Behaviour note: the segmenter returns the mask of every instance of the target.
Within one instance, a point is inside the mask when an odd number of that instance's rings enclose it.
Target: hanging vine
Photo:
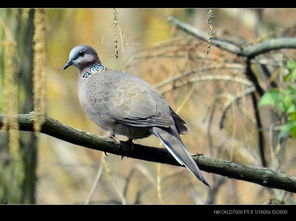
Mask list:
[[[4,119],[2,130],[4,131],[8,131],[9,151],[13,159],[19,159],[19,126],[17,117],[18,111],[18,77],[17,75],[19,70],[19,65],[17,61],[17,45],[13,37],[11,32],[4,22],[0,19],[0,24],[5,34],[5,41],[3,42],[4,48],[4,94],[3,112],[6,116]]]
[[[46,31],[45,17],[45,13],[44,9],[36,9],[35,12],[34,22],[35,30],[33,40],[34,43],[33,48],[34,53],[33,60],[33,81],[34,103],[34,114],[35,118],[34,129],[35,132],[40,132],[41,126],[44,119],[45,114],[46,110],[46,76],[44,68],[46,63],[45,41]]]

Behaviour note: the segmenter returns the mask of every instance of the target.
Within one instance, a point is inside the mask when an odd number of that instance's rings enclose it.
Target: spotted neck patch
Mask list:
[[[82,79],[86,79],[92,75],[93,73],[100,72],[106,70],[106,67],[101,64],[95,64],[91,66],[88,71],[84,72],[83,76],[82,74]]]

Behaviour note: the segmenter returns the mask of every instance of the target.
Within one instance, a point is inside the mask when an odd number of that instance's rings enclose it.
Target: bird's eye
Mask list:
[[[81,56],[81,57],[85,55],[85,53],[86,52],[83,51],[79,52],[79,56]]]

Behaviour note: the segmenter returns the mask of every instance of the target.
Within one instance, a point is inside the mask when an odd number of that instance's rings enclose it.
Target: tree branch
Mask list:
[[[176,26],[176,28],[181,30],[203,41],[208,41],[208,34],[197,29],[191,25],[187,23],[185,23],[177,19],[170,16],[168,16],[167,19],[169,22]],[[222,49],[238,55],[242,55],[242,48],[236,44],[232,42],[225,40],[214,38],[212,38],[212,45]]]
[[[265,144],[264,135],[262,130],[263,126],[261,119],[260,112],[259,110],[257,97],[255,93],[251,93],[251,98],[254,110],[254,114],[255,116],[257,129],[258,137],[258,142],[259,154],[261,161],[262,166],[266,167],[267,166],[267,162],[265,158],[265,152],[264,148]],[[256,91],[261,98],[265,92],[264,91],[261,87],[255,74],[252,70],[251,67],[251,63],[249,58],[247,58],[246,61],[245,75],[249,78],[250,81],[252,81],[256,89]]]
[[[215,38],[212,39],[212,45],[213,45],[221,49],[243,57],[253,58],[259,55],[273,50],[286,49],[296,49],[296,38],[282,37],[284,38],[269,39],[254,45],[248,46],[243,48],[233,42],[227,40]],[[171,23],[178,29],[183,31],[203,41],[208,41],[208,37],[207,33],[201,31],[190,25],[168,15],[167,20]]]
[[[293,38],[283,37],[281,38],[269,39],[257,44],[245,47],[244,49],[243,47],[242,55],[246,57],[253,58],[259,55],[273,50],[286,49],[295,49],[296,47],[296,38]]]
[[[60,122],[49,117],[46,117],[42,125],[41,132],[54,137],[83,147],[129,157],[143,160],[168,164],[173,165],[180,166],[174,158],[169,153],[165,148],[158,148],[134,144],[133,150],[131,150],[131,146],[126,142],[121,142],[121,147],[119,148],[111,139],[98,136],[70,127],[61,123]],[[267,168],[262,168],[247,166],[241,164],[219,159],[210,158],[200,155],[194,155],[193,158],[200,168],[200,169],[211,173],[215,173],[224,176],[259,184],[263,186],[286,190],[292,192],[296,192],[296,178]],[[23,131],[33,131],[34,118],[33,114],[18,114],[19,129]],[[2,128],[4,115],[0,115],[0,125]]]

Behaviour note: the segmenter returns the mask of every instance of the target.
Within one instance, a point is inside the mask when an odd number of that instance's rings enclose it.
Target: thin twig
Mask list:
[[[132,178],[137,171],[141,172],[148,181],[149,179],[149,183],[151,183],[154,187],[156,184],[156,182],[153,177],[150,173],[143,165],[139,164],[135,164],[133,168],[130,171],[127,177],[123,192],[123,196],[126,197],[127,195],[129,185]]]
[[[242,84],[248,86],[253,86],[253,85],[249,80],[239,77],[235,77],[227,75],[201,75],[203,76],[199,76],[192,78],[189,80],[188,81],[172,85],[174,86],[161,91],[161,94],[163,94],[180,87],[190,84],[202,81],[211,81],[215,80],[226,81],[230,81]]]
[[[155,88],[159,88],[171,83],[173,83],[184,78],[192,75],[197,74],[204,72],[209,72],[218,70],[229,69],[242,69],[242,67],[241,65],[233,64],[228,64],[230,65],[225,65],[217,66],[202,68],[198,70],[195,70],[177,75],[169,79],[167,79],[163,81],[156,85],[155,84]],[[206,75],[208,76],[228,76],[226,75]],[[232,78],[234,77],[229,77]],[[223,78],[225,77],[221,77]]]
[[[152,189],[155,185],[156,184],[150,183],[149,183],[138,191],[137,190],[136,196],[134,202],[134,204],[140,204],[142,195]],[[163,185],[163,183],[171,178],[173,178],[180,175],[180,174],[184,172],[181,171],[176,171],[178,172],[173,172],[173,173],[168,175],[161,178],[159,182],[161,186],[162,183]]]
[[[95,190],[98,184],[100,179],[103,172],[104,165],[103,167],[103,165],[102,162],[99,166],[95,179],[92,185],[91,190],[90,190],[84,203],[85,205],[89,204],[90,201],[92,196],[93,196]]]
[[[211,191],[208,191],[208,194],[205,204],[213,204],[215,203],[215,199],[216,195],[221,187],[225,182],[226,181],[225,177],[217,177],[215,180],[214,185],[212,187]]]
[[[226,119],[226,115],[228,111],[233,104],[238,102],[239,100],[248,95],[254,92],[255,90],[255,88],[254,87],[250,87],[241,93],[235,96],[229,96],[227,97],[229,100],[227,104],[224,107],[222,111],[221,119],[220,120],[219,127],[220,129],[224,128],[224,120]]]

